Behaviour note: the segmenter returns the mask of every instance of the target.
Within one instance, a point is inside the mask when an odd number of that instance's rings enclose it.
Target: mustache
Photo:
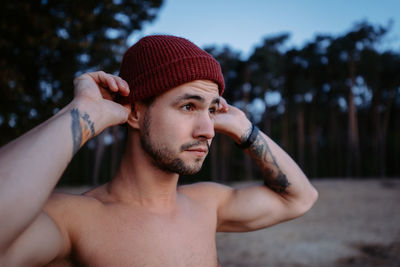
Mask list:
[[[201,146],[205,144],[207,147],[207,153],[208,153],[210,149],[210,145],[209,145],[208,141],[205,140],[201,141],[203,140],[199,140],[194,142],[183,144],[181,147],[181,151],[184,151],[193,147],[195,147],[201,145]]]

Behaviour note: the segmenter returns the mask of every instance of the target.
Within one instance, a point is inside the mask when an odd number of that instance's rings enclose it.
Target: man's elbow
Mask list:
[[[312,186],[311,185],[309,196],[307,197],[308,199],[308,207],[307,211],[315,204],[318,199],[319,195],[318,191]]]
[[[295,210],[295,216],[293,217],[298,217],[302,216],[308,212],[313,206],[316,202],[319,196],[318,191],[312,186],[311,185],[308,191],[301,196],[301,198],[297,200],[295,206],[294,204]]]

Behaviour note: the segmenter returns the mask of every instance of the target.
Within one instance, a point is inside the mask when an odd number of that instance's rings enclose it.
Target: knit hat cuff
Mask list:
[[[131,89],[131,100],[134,101],[138,99],[145,99],[150,97],[156,95],[183,84],[189,82],[196,80],[209,80],[217,83],[220,95],[222,95],[224,87],[224,81],[221,79],[222,75],[219,63],[209,56],[199,56],[193,57],[181,58],[175,61],[166,63],[155,68],[151,69],[146,72],[135,77],[129,77]]]

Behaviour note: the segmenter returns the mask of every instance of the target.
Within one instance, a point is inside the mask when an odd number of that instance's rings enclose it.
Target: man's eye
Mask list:
[[[189,104],[185,104],[182,108],[183,108],[183,110],[189,111],[193,111],[194,109],[194,105],[190,103]]]
[[[210,114],[215,114],[216,112],[216,108],[214,107],[212,108],[210,108],[209,111]]]

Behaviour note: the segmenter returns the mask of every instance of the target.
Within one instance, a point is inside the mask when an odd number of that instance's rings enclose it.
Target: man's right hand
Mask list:
[[[108,127],[126,122],[127,119],[130,112],[130,104],[120,104],[115,101],[117,95],[125,96],[125,97],[129,95],[129,86],[124,80],[117,76],[106,73],[102,71],[86,73],[74,79],[74,92],[75,96],[74,101],[77,105],[80,113],[88,113],[91,119],[95,121],[94,125],[95,135],[99,134],[103,130]]]

